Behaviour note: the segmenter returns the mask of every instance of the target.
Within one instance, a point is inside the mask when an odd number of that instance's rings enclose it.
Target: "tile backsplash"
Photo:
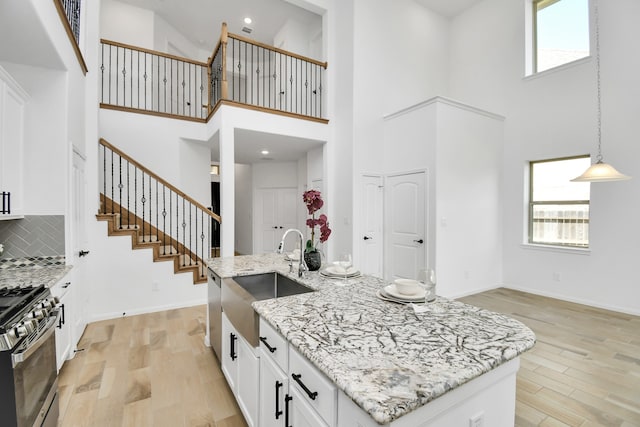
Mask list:
[[[64,215],[33,215],[31,216],[26,216],[22,219],[8,220],[0,221],[0,243],[4,245],[4,250],[3,259],[33,258],[42,257],[64,257],[65,253],[65,240]]]

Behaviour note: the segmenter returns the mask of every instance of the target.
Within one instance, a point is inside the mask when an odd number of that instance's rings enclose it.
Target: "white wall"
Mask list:
[[[163,52],[193,60],[205,62],[212,53],[213,47],[211,47],[211,51],[205,50],[195,45],[182,34],[164,20],[161,16],[154,14],[154,49]]]
[[[253,252],[253,176],[251,165],[235,164],[235,251],[241,254],[252,254]]]
[[[273,46],[295,53],[299,55],[305,56],[320,60],[322,58],[315,55],[316,49],[312,49],[312,40],[321,30],[321,19],[310,22],[300,22],[292,19],[288,19],[281,29],[274,37],[273,42]]]
[[[90,306],[90,321],[94,321],[174,308],[205,304],[207,300],[207,284],[193,285],[193,273],[174,274],[173,262],[154,262],[152,249],[132,250],[130,236],[107,236],[107,222],[91,221],[89,231],[93,243],[91,255],[88,259],[88,269],[91,273],[89,277],[91,289]]]
[[[426,265],[435,267],[438,278],[438,293],[445,296],[456,297],[495,287],[502,281],[501,196],[501,177],[503,126],[501,117],[438,96],[391,116],[384,121],[385,161],[384,174],[427,170],[426,254]]]
[[[491,289],[502,282],[502,218],[501,171],[503,147],[503,118],[443,101],[437,103],[436,203],[431,224],[435,223],[436,235],[435,255],[439,294],[451,297],[458,297]]]
[[[29,95],[30,99],[25,108],[24,149],[24,195],[22,195],[24,203],[24,213],[28,215],[47,215],[64,214],[66,207],[67,173],[68,162],[67,158],[68,148],[66,123],[67,119],[66,72],[7,63],[1,64],[9,72]]]
[[[206,128],[203,124],[179,120],[172,120],[161,117],[100,109],[100,136],[138,161],[143,165],[204,205],[210,206],[209,174],[210,168],[210,148],[203,143],[209,139],[205,137]]]
[[[114,0],[101,0],[100,27],[100,34],[101,38],[145,48],[148,49],[154,49],[154,14],[152,11],[127,4]]]
[[[385,172],[414,170],[418,167],[424,167],[425,157],[418,154],[426,148],[418,141],[424,141],[421,134],[407,133],[400,128],[391,135],[385,127],[383,117],[447,91],[447,78],[449,31],[449,24],[447,20],[412,1],[406,0],[395,1],[383,0],[368,1],[355,0],[354,34],[353,85],[354,112],[353,123],[353,165],[352,185],[357,188],[361,176],[366,173],[381,174]],[[359,192],[354,192],[352,197],[354,221],[362,217],[361,210],[362,203]],[[358,227],[354,226],[352,237],[354,242],[359,242]],[[355,244],[353,250],[356,263],[359,256],[359,245]],[[345,142],[341,137],[338,143],[341,147]],[[416,124],[419,128],[424,124]]]
[[[586,60],[574,66],[524,79],[524,4],[509,0],[486,0],[452,21],[451,93],[456,99],[506,115],[503,173],[504,223],[504,285],[519,289],[633,313],[640,313],[640,298],[634,265],[640,257],[637,228],[634,224],[640,210],[640,200],[634,196],[640,189],[638,178],[625,182],[591,184],[590,254],[582,255],[566,251],[532,249],[524,245],[526,204],[525,166],[528,161],[588,153],[596,154],[596,99],[595,60]],[[640,92],[636,77],[640,74],[640,56],[629,53],[636,51],[635,40],[640,39],[640,3],[634,0],[600,1],[600,21],[602,68],[603,147],[605,160],[629,175],[640,177],[640,146],[634,142],[640,132],[638,119]]]

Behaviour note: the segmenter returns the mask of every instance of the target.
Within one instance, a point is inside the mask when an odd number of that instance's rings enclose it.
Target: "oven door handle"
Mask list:
[[[12,354],[12,364],[13,368],[14,368],[21,363],[27,359],[42,346],[51,335],[56,331],[54,326],[58,320],[61,312],[58,311],[56,316],[50,317],[47,322],[45,326],[41,335],[25,349],[22,351]]]

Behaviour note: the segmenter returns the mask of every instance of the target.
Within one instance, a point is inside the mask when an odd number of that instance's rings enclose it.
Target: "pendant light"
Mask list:
[[[603,159],[601,145],[601,93],[600,70],[600,51],[599,28],[599,16],[597,0],[594,1],[595,13],[595,30],[596,52],[597,92],[597,120],[598,142],[598,154],[596,158],[596,162],[592,165],[581,175],[571,180],[573,182],[602,182],[627,180],[631,177],[618,172],[614,167],[604,162]]]

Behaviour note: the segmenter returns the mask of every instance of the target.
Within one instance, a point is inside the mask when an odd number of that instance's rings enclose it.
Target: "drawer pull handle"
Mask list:
[[[289,403],[293,398],[287,394],[285,397],[285,427],[291,427],[289,424]]]
[[[300,387],[304,390],[311,400],[315,400],[318,396],[318,392],[311,392],[308,388],[301,380],[302,375],[298,374],[292,373],[292,378],[297,382]]]
[[[275,386],[275,420],[279,419],[279,416],[283,414],[283,412],[279,407],[279,389],[283,386],[283,382],[276,381]]]
[[[235,349],[235,345],[237,338],[236,334],[230,333],[230,357],[233,362],[237,357],[236,351]]]
[[[266,347],[271,353],[273,353],[278,349],[275,347],[270,346],[268,342],[266,337],[259,337],[259,339]]]

